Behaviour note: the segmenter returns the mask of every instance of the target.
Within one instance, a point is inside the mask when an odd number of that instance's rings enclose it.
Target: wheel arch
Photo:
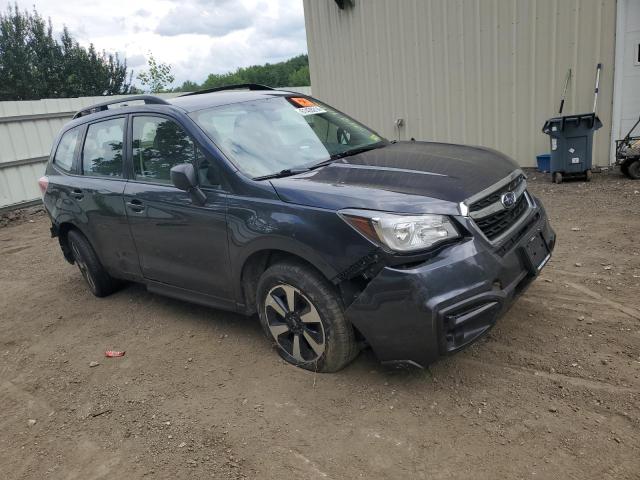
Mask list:
[[[69,221],[64,221],[57,225],[56,230],[57,235],[60,246],[64,256],[65,260],[71,264],[74,264],[74,260],[69,243],[68,238],[69,232],[73,230],[77,231],[87,238],[87,235],[83,232],[81,228],[74,223]]]
[[[331,275],[333,271],[327,268],[323,269],[297,253],[287,250],[275,248],[265,248],[253,252],[245,258],[241,268],[239,282],[241,291],[240,297],[244,303],[244,307],[245,313],[251,315],[256,313],[256,293],[258,282],[262,274],[272,265],[287,261],[301,264],[313,269],[318,272],[331,283]]]

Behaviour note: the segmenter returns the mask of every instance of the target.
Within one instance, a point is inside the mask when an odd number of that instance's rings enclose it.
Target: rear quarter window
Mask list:
[[[59,142],[54,156],[53,163],[60,169],[66,172],[70,172],[72,170],[74,155],[77,145],[80,131],[79,127],[76,127],[64,133]]]

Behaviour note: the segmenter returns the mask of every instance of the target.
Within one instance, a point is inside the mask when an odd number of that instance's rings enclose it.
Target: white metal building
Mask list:
[[[640,0],[304,0],[306,30],[314,95],[370,125],[388,138],[428,140],[486,145],[507,153],[524,166],[534,166],[536,154],[549,152],[549,139],[541,131],[544,121],[557,113],[563,86],[568,69],[573,70],[563,114],[590,112],[592,108],[596,63],[603,62],[598,111],[604,127],[595,134],[594,164],[609,165],[612,140],[620,137],[640,113],[640,37]]]

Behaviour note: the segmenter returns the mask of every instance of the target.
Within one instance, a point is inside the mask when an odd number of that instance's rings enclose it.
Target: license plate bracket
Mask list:
[[[546,264],[550,257],[550,250],[546,242],[541,233],[537,233],[531,236],[526,244],[523,248],[524,255],[528,269],[536,276]]]

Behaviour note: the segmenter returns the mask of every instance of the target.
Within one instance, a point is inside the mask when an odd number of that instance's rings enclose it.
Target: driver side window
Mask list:
[[[192,163],[198,174],[200,186],[206,187],[221,188],[221,181],[218,164],[212,159],[208,158],[179,124],[167,118],[150,116],[136,116],[133,120],[133,155],[134,171],[136,180],[158,183],[171,184],[170,171],[173,166],[183,163]]]

